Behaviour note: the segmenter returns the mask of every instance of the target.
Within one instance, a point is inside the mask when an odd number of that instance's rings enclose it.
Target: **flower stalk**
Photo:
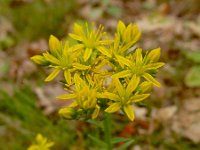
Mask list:
[[[104,114],[104,118],[103,122],[104,126],[104,130],[105,142],[107,146],[107,150],[112,150],[112,146],[111,137],[112,139],[111,134],[111,115],[109,113],[105,112]]]

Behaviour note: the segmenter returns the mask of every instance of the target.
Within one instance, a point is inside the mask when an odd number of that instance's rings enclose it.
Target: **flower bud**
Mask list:
[[[76,113],[75,108],[71,107],[65,107],[67,108],[63,108],[59,110],[59,115],[60,115],[66,119],[70,119],[68,120],[72,119],[75,119]]]

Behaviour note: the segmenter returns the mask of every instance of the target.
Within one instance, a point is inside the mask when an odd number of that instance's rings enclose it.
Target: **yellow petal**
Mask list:
[[[52,71],[50,75],[44,80],[47,82],[48,82],[52,80],[59,74],[60,70],[61,69],[54,69],[54,71]]]
[[[68,100],[76,98],[76,95],[74,94],[66,94],[58,96],[55,98],[61,99]]]
[[[114,82],[116,86],[117,92],[119,93],[120,97],[124,97],[125,96],[125,92],[126,92],[124,88],[119,80],[120,79],[114,79]]]
[[[146,70],[158,69],[158,68],[162,67],[165,63],[160,62],[158,63],[153,63],[145,65]]]
[[[74,51],[84,48],[84,45],[82,44],[77,44],[71,47],[72,49],[72,51]]]
[[[92,53],[92,48],[86,48],[85,53],[84,51],[84,56],[83,57],[84,61],[87,61],[90,57]]]
[[[114,50],[117,51],[119,47],[120,41],[120,34],[115,33],[117,34],[115,34],[114,43]]]
[[[75,34],[69,33],[69,36],[73,39],[77,40],[78,41],[83,41],[82,37],[79,36]]]
[[[40,55],[36,55],[32,57],[31,56],[31,60],[35,63],[41,65],[48,65],[48,61],[44,58],[45,57]]]
[[[109,49],[104,48],[106,47],[98,46],[100,47],[97,47],[98,52],[99,51],[104,55],[105,55],[110,58],[112,57],[108,50]]]
[[[122,34],[124,31],[126,27],[124,23],[120,20],[117,25],[117,30],[122,36]]]
[[[105,112],[112,113],[118,111],[121,107],[119,103],[114,103],[110,105],[105,111]]]
[[[83,27],[80,25],[76,23],[75,23],[73,27],[74,32],[75,34],[82,35],[83,33]]]
[[[137,48],[135,52],[136,61],[136,65],[139,64],[141,64],[143,59],[142,54],[142,49],[141,48]]]
[[[59,115],[60,115],[65,118],[68,119],[73,119],[76,112],[75,113],[75,108],[71,107],[67,107],[65,108],[61,108],[59,111]]]
[[[50,52],[55,55],[57,55],[58,52],[61,46],[60,42],[55,36],[51,35],[49,39],[49,44]]]
[[[65,70],[64,73],[64,75],[65,79],[70,86],[72,84],[71,79],[71,74],[69,70]]]
[[[131,34],[131,40],[132,44],[133,44],[139,40],[141,36],[141,33],[137,25],[138,24],[134,24],[132,27],[131,32],[132,36]]]
[[[139,91],[142,93],[145,93],[150,91],[152,87],[152,83],[148,81],[145,81],[141,83],[139,87]]]
[[[135,102],[139,102],[145,99],[151,95],[149,94],[141,94],[139,95],[135,95],[130,98],[130,103]]]
[[[43,142],[44,137],[39,133],[38,135],[37,133],[36,140],[39,144],[42,140]]]
[[[122,78],[127,77],[131,75],[131,71],[129,70],[125,70],[120,72],[119,72],[113,75],[112,78]]]
[[[159,60],[160,56],[160,50],[162,49],[159,48],[157,48],[152,50],[148,53],[147,57],[150,61],[151,62],[157,62]]]
[[[52,55],[48,53],[43,53],[44,58],[48,61],[54,64],[59,65],[60,63],[58,59]]]
[[[78,63],[73,63],[72,66],[77,69],[80,70],[85,70],[90,69],[90,66],[88,66]]]
[[[134,118],[134,113],[132,105],[128,105],[124,107],[123,106],[124,111],[130,120],[133,121],[135,117]]]
[[[146,80],[152,83],[158,87],[162,86],[160,84],[160,83],[149,74],[147,73],[146,73],[142,75]]]
[[[103,98],[112,100],[116,101],[120,99],[119,96],[116,95],[116,94],[108,92],[103,92],[105,93],[101,93],[97,94],[98,99],[99,98]]]
[[[128,59],[124,57],[119,55],[115,55],[115,56],[117,59],[117,61],[121,64],[123,64],[129,67],[131,66],[132,62]]]
[[[96,107],[93,113],[92,114],[92,119],[98,118],[97,117],[99,113],[100,109],[100,108],[97,104]]]
[[[139,77],[134,74],[129,83],[128,84],[127,88],[126,89],[127,95],[130,95],[137,87],[140,81],[140,77]]]
[[[48,148],[52,147],[55,143],[53,142],[48,142],[45,146]]]

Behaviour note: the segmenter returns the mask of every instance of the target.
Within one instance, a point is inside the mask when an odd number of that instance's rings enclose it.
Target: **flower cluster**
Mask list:
[[[31,59],[37,64],[46,66],[53,69],[49,76],[44,81],[51,81],[61,72],[63,72],[63,76],[65,80],[65,84],[67,93],[59,96],[57,98],[65,100],[74,100],[68,107],[59,109],[59,114],[67,119],[92,118],[96,118],[99,114],[99,112],[104,111],[110,113],[116,112],[122,110],[132,122],[134,119],[134,113],[132,104],[143,100],[149,97],[149,93],[153,85],[160,87],[160,83],[155,79],[155,75],[158,69],[165,64],[161,62],[158,62],[160,55],[160,47],[144,53],[141,48],[135,46],[141,35],[137,25],[132,23],[127,26],[120,20],[117,25],[114,37],[110,37],[104,30],[103,25],[95,28],[94,24],[88,25],[87,23],[82,25],[74,23],[73,32],[68,35],[71,40],[63,42],[58,40],[57,38],[51,35],[49,41],[49,51],[39,55],[33,56]]]

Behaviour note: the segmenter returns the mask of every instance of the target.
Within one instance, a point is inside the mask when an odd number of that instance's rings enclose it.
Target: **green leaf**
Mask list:
[[[115,137],[111,139],[112,144],[116,144],[121,142],[125,142],[130,140],[132,139],[120,137]]]
[[[101,147],[105,148],[107,146],[106,143],[93,136],[89,134],[88,137],[92,140],[98,145]]]
[[[191,53],[186,53],[186,57],[191,60],[197,63],[200,63],[200,52],[189,52]]]
[[[122,9],[118,8],[120,7],[114,6],[110,6],[110,8],[109,6],[107,10],[110,15],[115,16],[120,16],[122,13]]]
[[[118,148],[115,150],[127,150],[128,148],[134,141],[133,139],[132,139],[128,141]]]
[[[186,76],[184,82],[185,80],[185,84],[189,87],[200,87],[200,66],[195,66],[191,68],[188,72]]]

